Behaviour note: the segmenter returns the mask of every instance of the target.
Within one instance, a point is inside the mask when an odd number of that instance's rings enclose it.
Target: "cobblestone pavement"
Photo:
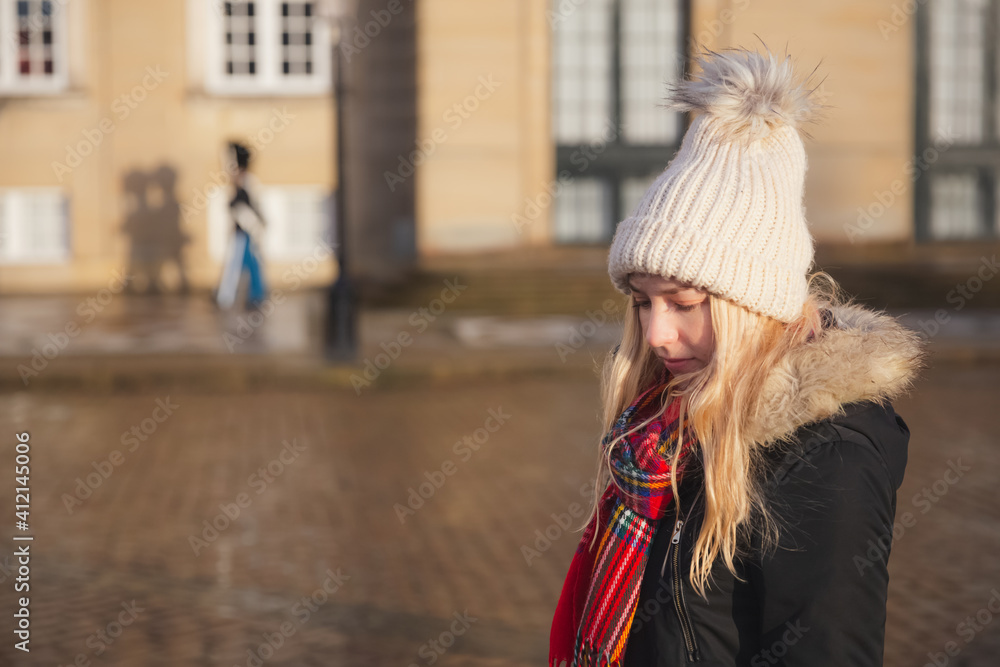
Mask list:
[[[0,665],[359,665],[517,667],[545,664],[551,614],[579,534],[564,531],[553,517],[584,501],[580,488],[592,477],[598,426],[597,379],[566,376],[439,386],[316,393],[86,395],[26,393],[0,395],[0,430],[6,443],[0,472],[12,479],[14,433],[27,429],[31,436],[31,654],[15,652],[12,614],[0,616]],[[894,544],[885,665],[921,667],[953,641],[960,651],[947,665],[995,667],[1000,650],[1000,625],[983,611],[1000,585],[997,485],[1000,475],[998,366],[930,369],[913,396],[895,405],[912,429],[911,456],[896,521],[907,511],[914,517]],[[0,551],[3,610],[14,609],[12,545]],[[2,507],[14,505],[13,483],[0,487]],[[978,631],[962,631],[958,625],[979,612]],[[954,464],[970,468],[959,477],[945,474]],[[539,549],[529,565],[521,546]]]

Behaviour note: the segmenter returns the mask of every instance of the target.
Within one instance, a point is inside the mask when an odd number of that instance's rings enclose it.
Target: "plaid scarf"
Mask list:
[[[623,656],[636,605],[654,531],[673,499],[669,458],[680,434],[680,397],[674,397],[662,417],[623,439],[611,454],[611,471],[616,481],[634,498],[624,494],[612,482],[601,498],[598,513],[587,526],[571,563],[554,616],[550,639],[550,667],[561,667],[568,661],[574,667],[601,667],[619,665]],[[664,373],[660,380],[624,411],[601,442],[605,448],[618,436],[656,413],[668,375]],[[695,439],[686,422],[681,461],[685,461]],[[590,546],[591,539],[599,529],[596,553]],[[678,483],[684,467],[682,463],[677,471]]]

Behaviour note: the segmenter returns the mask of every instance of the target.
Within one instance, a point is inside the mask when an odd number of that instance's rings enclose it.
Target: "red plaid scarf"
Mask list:
[[[550,638],[550,667],[562,667],[567,661],[574,667],[600,667],[618,665],[623,657],[655,528],[674,498],[670,484],[672,475],[668,458],[680,434],[680,398],[674,397],[661,418],[623,439],[611,454],[612,475],[635,498],[622,494],[614,483],[610,484],[600,500],[598,515],[587,526],[570,566],[554,616]],[[617,437],[657,412],[667,376],[665,372],[660,381],[641,395],[619,418],[602,442],[604,448]],[[692,448],[694,437],[686,422],[681,462]],[[590,548],[590,541],[600,526],[596,551]],[[677,471],[678,483],[683,469],[683,463]]]

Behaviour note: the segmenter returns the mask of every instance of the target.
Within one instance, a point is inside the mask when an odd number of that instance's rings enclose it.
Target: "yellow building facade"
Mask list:
[[[929,26],[934,11],[939,32],[969,19],[941,3],[733,0],[363,0],[339,47],[346,72],[344,169],[351,269],[372,279],[406,270],[424,258],[454,253],[499,252],[559,244],[602,244],[677,148],[685,121],[658,107],[667,82],[686,71],[696,47],[761,46],[791,54],[803,76],[812,72],[825,110],[809,131],[806,216],[818,243],[912,247],[920,240],[995,239],[997,190],[989,159],[962,147],[995,142],[997,120],[980,127],[940,99],[951,70],[965,63]],[[120,0],[0,1],[0,291],[7,293],[85,291],[104,287],[117,271],[133,271],[142,287],[209,289],[217,281],[230,225],[226,217],[224,145],[233,138],[250,145],[271,225],[264,255],[272,284],[326,285],[336,272],[329,253],[331,196],[337,186],[331,36],[317,2],[174,0],[151,3]],[[986,93],[972,103],[985,119],[996,111]],[[994,49],[986,40],[961,48]],[[913,201],[928,202],[923,219]],[[919,195],[926,172],[936,175]]]
[[[323,261],[305,279],[316,282],[328,281],[333,272],[329,249],[319,231],[324,203],[335,182],[328,54],[315,81],[288,85],[280,81],[228,87],[210,80],[210,62],[224,68],[223,3],[198,1],[138,2],[111,0],[67,0],[44,3],[31,1],[28,15],[19,17],[17,3],[0,2],[10,28],[19,22],[29,41],[57,43],[52,69],[63,72],[62,80],[48,85],[43,64],[35,89],[8,85],[0,91],[0,200],[4,205],[0,290],[10,293],[88,291],[104,287],[119,271],[134,275],[134,286],[143,291],[154,281],[163,290],[210,287],[216,284],[231,224],[226,218],[225,201],[232,171],[223,158],[227,141],[236,139],[252,148],[252,170],[262,185],[262,203],[275,217],[267,249],[271,281],[280,285],[284,274],[310,256]],[[7,39],[2,56],[17,58],[20,52]],[[254,54],[281,64],[282,53]],[[255,31],[279,31],[282,26],[258,24]]]
[[[493,76],[500,85],[484,100],[466,106],[474,110],[428,158],[419,175],[417,215],[421,253],[430,253],[554,243],[554,216],[559,201],[555,150],[553,80],[560,70],[553,66],[554,40],[582,12],[607,16],[614,5],[652,16],[651,3],[528,0],[480,3],[457,0],[425,0],[420,9],[420,137],[428,137],[446,125],[446,112],[474,92],[481,76]],[[686,50],[689,57],[697,45],[715,49],[731,46],[760,47],[761,41],[779,53],[787,49],[805,76],[817,67],[822,84],[817,95],[828,107],[819,123],[806,128],[810,133],[806,207],[812,230],[819,243],[906,242],[913,240],[912,184],[908,181],[891,206],[859,234],[850,234],[860,212],[904,175],[904,166],[914,153],[913,48],[909,30],[903,29],[883,39],[878,22],[891,16],[892,3],[821,2],[793,3],[782,0],[695,1],[684,12],[679,3],[661,2],[662,7],[676,7],[689,23],[684,38],[670,31],[663,35],[663,50]],[[666,67],[649,78],[655,87],[649,107],[653,113],[668,114],[654,106],[671,71]],[[608,151],[607,133],[595,128],[591,136],[577,140],[580,146],[592,145],[594,154]],[[658,161],[650,161],[651,174],[663,169],[672,154],[679,132],[665,142]],[[633,187],[611,214],[619,219],[642,191]],[[608,238],[609,228],[595,238]],[[599,37],[591,46],[600,49]]]

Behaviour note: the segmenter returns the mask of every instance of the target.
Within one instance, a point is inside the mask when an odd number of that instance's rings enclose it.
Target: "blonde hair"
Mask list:
[[[764,382],[769,372],[788,351],[806,342],[812,330],[818,334],[823,326],[820,309],[843,303],[842,293],[833,278],[823,271],[810,275],[808,297],[799,318],[787,324],[709,293],[711,320],[716,349],[705,368],[672,377],[663,393],[658,413],[628,431],[633,432],[660,417],[672,396],[681,395],[681,422],[686,414],[698,442],[704,473],[705,516],[694,549],[689,576],[692,586],[704,597],[713,565],[720,557],[730,572],[738,577],[733,559],[753,528],[760,529],[765,549],[776,544],[778,527],[768,508],[761,484],[764,450],[747,436],[748,426],[757,416]],[[602,433],[607,433],[623,411],[645,390],[658,380],[664,366],[644,338],[637,308],[627,306],[621,343],[604,361],[602,376]],[[593,503],[584,527],[598,511],[600,498],[610,482],[617,484],[610,472],[610,453],[627,433],[616,438],[600,451]],[[668,453],[672,469],[676,469],[681,446]],[[682,500],[675,480],[671,483],[679,512]],[[627,303],[634,307],[634,297],[628,296]]]

